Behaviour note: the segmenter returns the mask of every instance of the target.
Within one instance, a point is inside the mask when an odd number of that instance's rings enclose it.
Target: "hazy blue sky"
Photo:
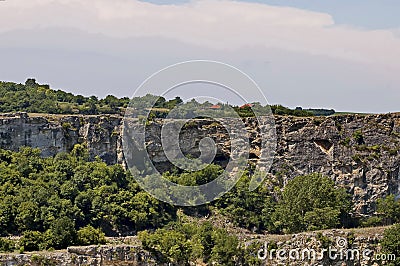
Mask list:
[[[194,59],[209,59],[231,64],[251,76],[260,86],[270,103],[280,103],[288,106],[319,107],[333,108],[344,111],[381,112],[400,111],[400,0],[322,0],[292,0],[243,1],[211,0],[185,1],[94,0],[90,1],[66,0],[8,0],[0,3],[0,80],[24,82],[27,77],[35,77],[40,83],[49,83],[52,87],[86,95],[96,95],[102,97],[110,93],[119,96],[131,96],[139,84],[153,73],[171,64]],[[207,94],[210,88],[191,88],[188,97]],[[222,90],[219,98],[224,101],[235,101],[227,97]]]
[[[394,28],[400,28],[400,18],[399,14],[400,10],[400,1],[396,0],[243,0],[243,2],[253,2],[279,6],[288,6],[320,12],[328,13],[332,15],[336,23],[341,24],[346,24],[371,29]],[[166,5],[171,4],[181,4],[191,2],[184,0],[171,1],[159,0],[149,0],[144,2]]]

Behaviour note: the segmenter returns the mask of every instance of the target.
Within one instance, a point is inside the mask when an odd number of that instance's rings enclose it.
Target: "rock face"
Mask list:
[[[72,265],[89,266],[112,265],[121,265],[144,266],[161,265],[156,262],[156,258],[139,246],[120,245],[114,246],[108,246],[104,245],[102,246],[74,247],[69,247],[67,251],[46,252],[22,254],[14,254],[0,255],[0,264],[5,266],[40,265],[52,265],[67,266]]]
[[[253,239],[245,243],[248,245],[255,242],[261,244],[261,249],[259,249],[258,257],[261,258],[265,265],[289,265],[298,266],[302,265],[317,266],[321,265],[344,266],[348,265],[369,266],[373,266],[382,265],[382,262],[388,263],[395,258],[393,255],[384,253],[379,243],[382,238],[384,228],[365,229],[358,232],[351,230],[328,230],[316,232],[312,232],[281,236],[280,239],[275,236],[267,236],[257,239]]]
[[[295,176],[318,172],[330,177],[340,186],[344,187],[352,194],[355,205],[354,213],[360,215],[369,215],[375,211],[376,200],[390,194],[399,195],[400,169],[400,114],[391,114],[360,116],[362,115],[348,115],[328,117],[310,117],[304,118],[284,116],[275,117],[277,140],[277,148],[273,163],[268,177],[274,182],[284,185]],[[70,151],[76,143],[86,143],[92,159],[98,156],[109,164],[124,163],[121,140],[123,117],[108,115],[96,116],[78,116],[32,115],[21,113],[0,116],[0,147],[4,149],[17,150],[22,146],[40,147],[43,156],[53,156],[59,152]],[[214,139],[216,146],[215,162],[223,166],[229,161],[231,141],[228,134],[221,125],[212,120],[202,119],[189,122],[180,132],[180,147],[183,153],[195,157],[199,156],[199,141],[205,137]],[[164,153],[160,140],[161,121],[149,123],[146,138],[147,152],[161,172],[172,167]],[[260,155],[260,136],[254,119],[248,118],[245,122],[249,134],[250,144],[250,159],[256,163]]]
[[[92,160],[98,156],[109,164],[114,164],[123,160],[118,158],[120,149],[120,127],[122,118],[117,116],[59,116],[53,115],[33,116],[29,116],[25,113],[20,113],[16,114],[6,114],[0,115],[0,148],[17,151],[20,147],[25,146],[40,148],[44,157],[53,156],[60,152],[71,151],[75,144],[82,143],[86,143]]]

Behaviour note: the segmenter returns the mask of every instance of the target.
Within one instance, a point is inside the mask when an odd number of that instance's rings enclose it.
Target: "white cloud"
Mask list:
[[[110,93],[110,89],[120,89],[112,93],[122,96],[131,95],[132,89],[154,72],[170,64],[191,59],[210,59],[233,64],[253,77],[273,103],[283,103],[291,106],[332,107],[341,110],[376,111],[389,111],[398,110],[398,100],[400,96],[400,29],[374,30],[363,30],[348,26],[334,24],[334,19],[328,14],[286,7],[279,7],[262,4],[215,0],[195,1],[182,5],[156,5],[135,0],[7,0],[0,3],[0,52],[3,62],[0,66],[1,80],[23,81],[28,77],[35,77],[41,81],[76,93],[104,95]]]
[[[371,31],[336,25],[330,15],[293,8],[269,6],[264,4],[212,0],[196,1],[182,5],[156,5],[135,0],[97,0],[89,1],[67,0],[12,0],[0,3],[0,31],[8,31],[23,28],[72,27],[92,33],[101,33],[108,36],[124,38],[145,36],[150,37],[164,37],[202,46],[214,49],[233,50],[245,47],[254,47],[277,48],[367,63],[371,63],[394,70],[400,70],[400,38],[389,30],[377,30]]]

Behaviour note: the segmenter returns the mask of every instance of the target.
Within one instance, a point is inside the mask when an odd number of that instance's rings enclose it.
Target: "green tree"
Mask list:
[[[233,235],[229,235],[225,230],[221,229],[217,229],[213,232],[212,237],[214,244],[211,253],[211,260],[213,265],[222,265],[233,266],[239,264],[237,263],[240,259],[239,244],[237,237]]]
[[[19,245],[26,251],[37,251],[41,249],[43,241],[44,240],[43,237],[42,233],[37,231],[25,231],[19,242]]]
[[[236,265],[242,258],[242,253],[238,245],[238,240],[236,236],[230,235],[223,229],[215,228],[209,222],[199,224],[186,221],[179,221],[181,222],[171,223],[164,228],[158,229],[153,233],[146,231],[140,232],[138,235],[145,249],[150,251],[161,259],[162,262],[170,262],[179,265],[189,265],[196,262],[204,262],[213,265]],[[180,220],[186,220],[181,217]]]
[[[0,251],[5,252],[10,252],[14,251],[15,247],[15,243],[11,240],[10,239],[0,238]]]
[[[178,265],[188,265],[193,258],[190,257],[191,251],[191,247],[190,243],[187,238],[183,233],[173,230],[163,229],[157,229],[154,234],[150,234],[146,231],[140,233],[139,238],[142,242],[144,248],[151,251],[156,254],[158,254],[163,262],[170,262],[174,263]]]
[[[383,215],[385,225],[386,224],[390,224],[400,222],[400,205],[399,201],[397,201],[394,195],[389,195],[383,199],[378,199],[377,204],[377,212]]]
[[[36,79],[32,78],[28,78],[25,83],[26,86],[30,86],[31,87],[39,85],[36,83]]]
[[[389,228],[384,231],[384,236],[380,243],[382,246],[384,252],[388,254],[393,254],[397,257],[395,261],[391,261],[386,265],[395,266],[400,265],[400,224],[395,224]]]
[[[77,244],[82,245],[90,245],[105,244],[106,242],[105,235],[100,229],[96,229],[93,227],[89,225],[78,230],[77,235]]]
[[[15,218],[15,222],[21,231],[30,230],[36,230],[40,229],[38,223],[39,225],[40,219],[40,212],[39,214],[40,209],[38,205],[34,202],[30,201],[25,201],[20,204],[20,205],[17,210],[17,215]]]
[[[63,217],[54,221],[49,230],[46,231],[46,236],[45,236],[47,243],[47,247],[52,247],[56,249],[63,249],[76,242],[76,234],[75,225],[74,221],[67,217]]]
[[[351,202],[349,196],[344,189],[336,188],[334,182],[330,179],[319,174],[313,174],[305,176],[299,176],[290,181],[284,189],[282,196],[278,203],[274,217],[274,222],[276,226],[285,232],[298,232],[308,230],[313,230],[333,228],[339,225],[341,221],[341,217],[345,217],[351,209]]]
[[[258,232],[265,230],[274,231],[274,227],[272,219],[272,215],[275,209],[276,202],[272,198],[268,187],[265,182],[256,189],[252,191],[249,191],[249,187],[251,178],[246,172],[241,178],[234,188],[227,193],[214,204],[221,210],[223,214],[230,218],[237,225]]]

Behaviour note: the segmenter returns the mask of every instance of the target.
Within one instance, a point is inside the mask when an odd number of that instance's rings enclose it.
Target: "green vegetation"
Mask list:
[[[249,191],[250,178],[248,174],[245,174],[239,181],[236,186],[219,200],[215,204],[221,211],[221,213],[230,218],[234,223],[237,226],[252,230],[257,232],[261,232],[266,230],[270,232],[275,232],[276,229],[272,220],[276,205],[276,202],[267,186],[259,186],[255,191]]]
[[[330,116],[335,114],[336,113],[335,110],[331,109],[305,109],[303,110],[311,113],[315,116]]]
[[[380,243],[382,246],[383,251],[387,254],[394,254],[396,257],[395,261],[390,261],[385,265],[394,266],[400,265],[400,224],[396,224],[391,227],[385,230],[383,239],[382,239]]]
[[[120,113],[123,107],[127,106],[129,102],[129,98],[126,97],[119,99],[111,95],[101,100],[94,96],[89,97],[85,97],[81,95],[75,95],[59,90],[53,90],[47,85],[40,85],[33,79],[28,79],[25,84],[18,84],[10,82],[0,82],[0,112],[21,112],[21,111],[33,113],[67,114],[105,114],[103,113],[111,114]]]
[[[358,130],[353,133],[353,137],[356,142],[358,145],[362,145],[364,144],[364,140],[363,138],[362,131],[360,130]]]
[[[4,238],[0,238],[0,252],[10,252],[14,251],[15,247],[15,243],[12,240]]]
[[[302,116],[311,116],[315,115],[313,113],[298,107],[294,110],[288,108],[281,105],[272,105],[271,108],[273,114],[279,115],[283,115]]]
[[[289,233],[304,231],[309,230],[314,230],[332,228],[345,224],[348,214],[351,208],[351,202],[348,195],[344,189],[335,188],[334,182],[330,179],[317,174],[313,174],[306,176],[300,176],[295,178],[287,184],[278,203],[274,216],[275,224],[281,231]]]
[[[124,171],[120,165],[108,166],[98,159],[90,161],[85,145],[77,144],[70,153],[61,153],[52,158],[41,158],[39,149],[23,148],[18,152],[0,150],[0,233],[2,237],[18,235],[22,236],[19,245],[22,251],[49,249],[60,249],[75,244],[84,245],[105,243],[105,236],[130,235],[145,230],[160,232],[168,232],[163,227],[177,221],[178,208],[158,201],[141,189],[130,172]],[[259,232],[271,232],[278,233],[329,228],[339,226],[345,226],[344,220],[350,204],[344,191],[336,188],[330,179],[317,175],[298,177],[291,181],[281,193],[278,187],[271,191],[267,182],[251,193],[248,189],[250,178],[249,174],[245,173],[236,186],[231,191],[215,202],[195,208],[182,208],[183,212],[192,217],[205,216],[214,214],[228,217],[236,226]],[[180,172],[176,169],[165,173],[164,177],[183,185],[195,185],[207,183],[222,173],[221,166],[210,165],[199,172]],[[199,257],[207,261],[213,259],[223,265],[229,264],[222,256],[230,257],[229,252],[208,246],[203,243],[208,251]],[[189,261],[200,251],[193,245],[193,254],[176,254],[171,251],[159,250],[167,260],[172,261],[179,257]],[[221,231],[214,230],[213,245],[228,246],[223,240],[235,242]],[[15,249],[13,243],[4,238],[0,244],[2,250]],[[196,233],[177,237],[193,244],[191,239]],[[155,246],[149,242],[148,247]]]
[[[346,147],[350,147],[350,145],[351,139],[348,137],[347,136],[344,140],[340,141],[340,144],[344,145]]]
[[[182,222],[172,223],[161,229],[157,229],[153,234],[146,231],[139,233],[139,237],[142,242],[144,248],[150,251],[158,257],[161,262],[170,262],[179,265],[189,265],[189,263],[193,263],[201,261],[214,265],[237,265],[241,259],[242,253],[239,246],[239,242],[237,236],[229,235],[224,229],[214,228],[210,223],[206,222],[199,225],[188,221]]]
[[[29,79],[23,84],[18,84],[11,82],[0,82],[0,113],[20,112],[37,113],[62,114],[84,114],[88,115],[105,114],[123,114],[130,103],[129,97],[118,98],[109,94],[103,99],[99,99],[95,96],[86,97],[81,95],[76,95],[59,90],[52,90],[49,85],[42,84],[38,84],[35,79]],[[254,111],[258,114],[268,114],[272,113],[278,115],[306,116],[319,115],[329,115],[331,110],[317,109],[304,110],[298,107],[294,110],[278,105],[273,105],[268,108],[262,106],[258,103],[247,104],[240,107],[219,103],[215,105],[208,102],[200,103],[194,100],[184,103],[180,97],[167,101],[165,98],[148,94],[142,97],[135,97],[132,102],[133,110],[139,110],[137,116],[146,114],[150,111],[148,119],[151,120],[155,118],[165,118],[171,110],[180,105],[180,109],[173,113],[175,117],[183,118],[187,118],[195,116],[200,117],[230,117],[239,115],[241,117],[254,117]],[[68,125],[64,125],[66,129]],[[151,110],[148,109],[152,106]]]
[[[0,236],[17,235],[23,235],[21,245],[26,251],[33,250],[55,248],[64,248],[69,245],[77,243],[85,244],[94,243],[104,243],[104,237],[101,232],[111,236],[130,231],[136,231],[161,226],[171,220],[174,214],[172,207],[159,202],[140,189],[129,172],[124,171],[120,165],[109,166],[98,160],[89,163],[86,147],[77,144],[70,154],[61,153],[52,158],[41,159],[39,150],[30,148],[22,148],[20,152],[0,151]]]
[[[393,194],[391,194],[382,199],[377,199],[377,211],[378,215],[370,217],[362,221],[361,222],[361,226],[365,227],[380,226],[395,224],[400,222],[400,203]]]
[[[329,247],[332,243],[332,239],[325,235],[324,235],[320,232],[318,232],[316,236],[316,240],[320,242],[322,247],[325,248],[329,248]]]
[[[100,229],[96,229],[90,225],[89,225],[82,228],[77,231],[77,244],[82,245],[104,244],[106,243],[106,240],[105,235]]]
[[[382,199],[378,199],[377,204],[377,212],[381,215],[382,221],[384,224],[388,224],[399,223],[400,221],[400,202],[396,199],[394,195],[388,195],[386,198]]]

